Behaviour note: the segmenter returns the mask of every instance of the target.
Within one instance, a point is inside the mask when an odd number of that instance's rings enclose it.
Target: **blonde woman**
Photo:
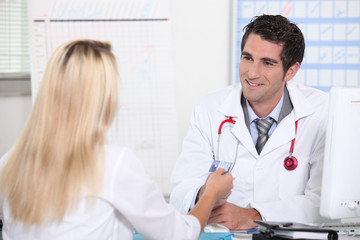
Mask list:
[[[193,210],[187,215],[182,215],[164,201],[161,193],[154,182],[148,178],[141,163],[131,151],[123,147],[105,144],[105,134],[113,119],[117,106],[117,86],[118,76],[116,60],[108,43],[90,40],[77,40],[60,46],[53,54],[49,61],[38,94],[28,121],[19,139],[11,151],[1,159],[0,185],[1,195],[1,216],[4,222],[3,239],[132,239],[134,227],[146,239],[197,239],[206,222],[212,207],[216,201],[228,195],[232,187],[232,174],[223,174],[223,169],[211,174],[204,195]]]

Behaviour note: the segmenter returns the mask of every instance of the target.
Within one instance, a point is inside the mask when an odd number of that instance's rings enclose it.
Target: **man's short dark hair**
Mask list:
[[[285,74],[289,68],[297,62],[301,63],[303,59],[305,47],[305,43],[303,34],[296,24],[290,22],[287,18],[280,15],[263,15],[254,17],[249,24],[244,27],[243,31],[245,31],[242,40],[241,47],[241,51],[243,51],[246,42],[250,33],[253,33],[260,36],[264,40],[266,40],[275,43],[279,43],[283,45],[283,48],[280,57],[283,63],[283,67]]]

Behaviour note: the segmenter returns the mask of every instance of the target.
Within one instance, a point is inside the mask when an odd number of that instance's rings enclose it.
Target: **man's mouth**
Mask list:
[[[247,84],[253,87],[257,87],[263,85],[261,84],[252,83],[247,80],[246,79]]]

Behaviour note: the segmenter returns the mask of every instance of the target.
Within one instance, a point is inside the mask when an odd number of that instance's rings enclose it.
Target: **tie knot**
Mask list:
[[[256,126],[259,133],[259,134],[263,135],[267,135],[269,130],[270,129],[272,125],[275,120],[272,118],[270,117],[266,119],[259,119],[259,118],[255,120]]]
[[[275,120],[272,118],[270,117],[266,119],[259,119],[259,118],[255,120],[256,125],[258,132],[258,137],[256,145],[256,149],[259,154],[262,150],[269,137],[268,134],[268,132],[272,125]]]

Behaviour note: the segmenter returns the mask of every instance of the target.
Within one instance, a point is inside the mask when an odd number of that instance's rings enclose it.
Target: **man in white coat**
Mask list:
[[[170,202],[182,212],[189,211],[203,192],[206,180],[212,165],[221,164],[225,166],[232,164],[232,174],[236,177],[231,195],[216,204],[207,223],[219,223],[232,230],[243,230],[257,227],[253,220],[288,221],[311,223],[320,221],[319,208],[328,102],[328,94],[313,88],[302,86],[289,82],[297,73],[303,58],[305,46],[303,34],[299,28],[283,16],[263,15],[254,18],[246,27],[241,46],[241,60],[239,68],[240,83],[230,86],[204,97],[196,107],[192,116],[189,132],[184,141],[182,152],[174,168],[171,179],[172,188]],[[267,125],[271,129],[265,130]],[[218,142],[219,130],[221,134]]]

